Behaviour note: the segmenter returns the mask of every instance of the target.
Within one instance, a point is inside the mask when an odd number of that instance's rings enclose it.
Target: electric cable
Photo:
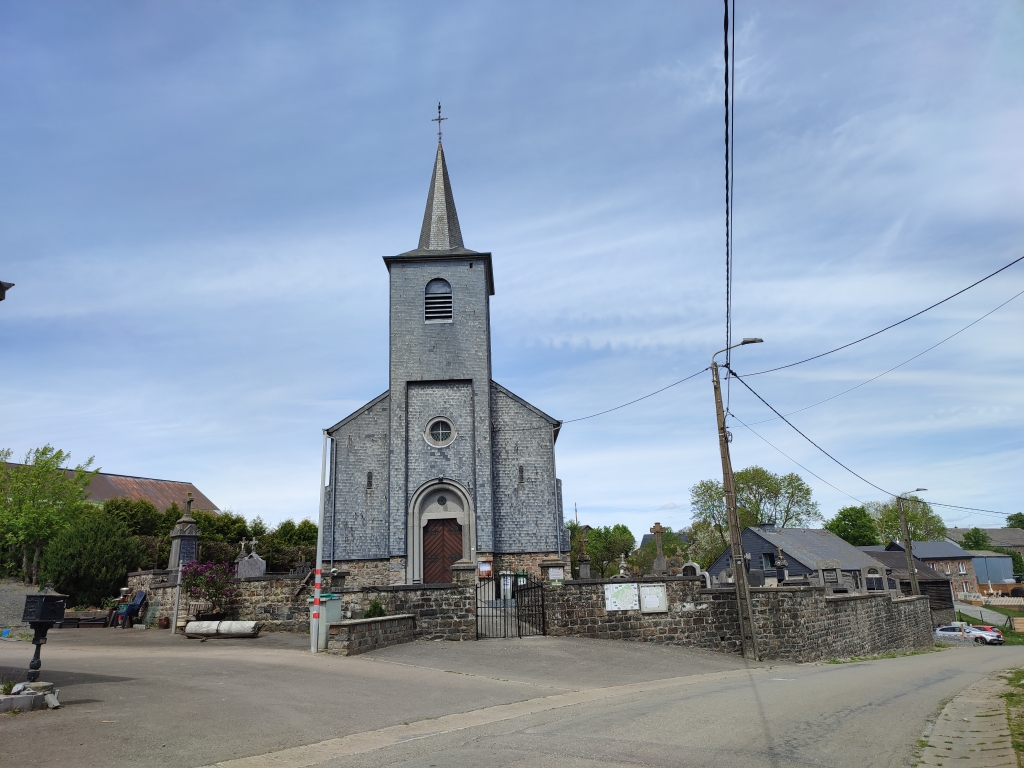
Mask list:
[[[834,353],[869,339],[919,316],[945,303],[984,282],[1023,260],[1023,255],[997,270],[955,293],[923,309],[916,313],[861,338],[830,350],[789,364],[744,375],[749,377],[773,372],[793,367]]]
[[[789,412],[787,416],[804,411],[830,401],[855,390],[909,363],[958,335],[1000,309],[1010,302],[1024,294],[1023,290],[988,312],[962,328],[921,352],[893,367],[857,385],[811,405]],[[751,423],[755,425],[766,423],[776,420],[775,417]]]
[[[806,440],[836,463],[858,478],[869,485],[891,496],[895,495],[865,478],[841,462],[812,440],[763,398],[746,383],[743,378],[731,371],[731,374],[764,404],[789,426]]]
[[[844,491],[823,478],[787,454],[768,440],[737,416],[734,414],[730,414],[742,425],[779,453],[807,472],[828,485],[837,491],[859,503],[863,506],[866,502]]]
[[[838,460],[790,422],[770,404],[747,384],[742,378],[733,372],[737,379],[757,398],[803,438],[837,464],[864,482],[894,498],[896,495],[873,483],[862,476]],[[989,514],[1005,518],[1007,515],[991,510],[986,510],[947,504],[936,502],[927,501],[928,505],[972,511],[984,514]],[[837,488],[833,485],[816,474],[811,472],[816,477],[837,490],[852,498],[856,498]],[[744,424],[752,432],[757,433],[748,426]],[[784,454],[781,450],[776,448],[779,452]],[[802,467],[809,472],[806,467]],[[792,458],[787,456],[796,463]]]

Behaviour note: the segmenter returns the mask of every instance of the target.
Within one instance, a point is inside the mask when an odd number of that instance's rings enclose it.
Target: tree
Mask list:
[[[941,517],[924,501],[913,495],[904,498],[903,505],[912,541],[939,541],[946,537],[947,529]],[[868,502],[865,506],[875,521],[882,541],[893,541],[903,539],[902,535],[896,498],[892,497],[888,502]]]
[[[964,534],[961,545],[965,550],[986,550],[991,548],[992,542],[990,535],[986,532],[978,527],[973,527]]]
[[[565,529],[569,531],[570,537],[569,557],[570,561],[570,571],[572,578],[578,578],[579,574],[578,564],[579,558],[583,552],[583,539],[585,526],[583,526],[574,520],[569,520],[564,523]]]
[[[3,451],[3,462],[0,468],[0,535],[21,549],[23,579],[26,584],[38,584],[40,555],[44,546],[58,533],[68,527],[82,511],[85,503],[87,487],[98,470],[88,471],[94,460],[91,456],[86,463],[69,468],[70,454],[48,445],[27,452],[22,464],[6,464],[10,451]]]
[[[127,573],[137,566],[141,553],[139,546],[123,523],[99,512],[89,510],[70,527],[60,532],[46,548],[42,556],[41,571],[44,579],[53,583],[58,591],[69,595],[69,606],[100,606],[105,598],[114,596],[119,588],[126,583]]]
[[[854,546],[872,546],[881,544],[878,534],[878,530],[872,517],[864,506],[848,506],[839,510],[834,518],[826,522],[823,527]]]
[[[1019,513],[1013,513],[1007,516],[1006,527],[1020,528],[1024,529],[1024,513],[1017,512]]]
[[[800,476],[792,473],[783,476],[777,475],[759,466],[752,466],[734,473],[734,481],[738,517],[741,530],[754,525],[773,524],[779,527],[800,527],[822,519],[818,504],[811,499],[812,491]],[[691,487],[691,513],[695,524],[701,524],[691,539],[691,553],[696,552],[702,567],[707,567],[728,547],[729,539],[723,484],[717,480],[704,480]]]
[[[147,499],[112,498],[107,500],[103,503],[103,512],[109,516],[122,522],[133,536],[168,536],[171,529],[163,530],[164,515]]]
[[[606,576],[618,571],[618,565],[623,554],[628,556],[635,547],[635,538],[628,527],[622,524],[617,524],[613,526],[595,527],[589,531],[587,539],[587,552],[591,559],[591,566],[596,569],[601,576]]]

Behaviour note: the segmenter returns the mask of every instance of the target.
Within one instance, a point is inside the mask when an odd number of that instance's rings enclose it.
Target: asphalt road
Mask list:
[[[61,687],[62,710],[0,717],[0,739],[5,765],[205,766],[224,761],[232,768],[314,765],[347,766],[598,766],[858,766],[908,766],[921,731],[944,702],[991,671],[1024,664],[1024,647],[971,647],[917,656],[840,665],[747,665],[735,657],[689,650],[610,641],[544,638],[468,643],[414,643],[351,659],[308,654],[304,637],[271,634],[255,641],[186,641],[155,630],[56,630],[43,652],[43,677]],[[32,651],[27,642],[0,644],[0,675],[22,671]]]

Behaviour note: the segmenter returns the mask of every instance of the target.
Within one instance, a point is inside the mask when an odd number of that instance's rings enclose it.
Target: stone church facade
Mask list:
[[[496,572],[525,570],[539,575],[539,563],[565,552],[560,479],[556,479],[554,447],[561,423],[515,395],[491,379],[490,298],[495,294],[491,254],[464,248],[442,147],[439,142],[418,247],[384,260],[390,275],[390,389],[327,430],[331,440],[330,475],[324,510],[324,560],[350,572],[348,583],[357,586],[451,582],[453,563],[466,560]]]

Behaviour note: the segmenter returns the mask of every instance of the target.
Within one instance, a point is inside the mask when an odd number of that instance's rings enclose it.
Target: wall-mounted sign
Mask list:
[[[639,610],[640,606],[638,585],[634,583],[622,583],[618,584],[605,584],[605,606],[607,611]]]
[[[640,597],[641,611],[645,613],[668,612],[667,589],[666,584],[644,584],[640,586]]]
[[[490,578],[492,575],[492,563],[489,561],[478,561],[478,574],[480,578]]]
[[[548,578],[551,583],[557,585],[561,585],[564,579],[564,568],[560,567],[553,567],[548,569]]]

